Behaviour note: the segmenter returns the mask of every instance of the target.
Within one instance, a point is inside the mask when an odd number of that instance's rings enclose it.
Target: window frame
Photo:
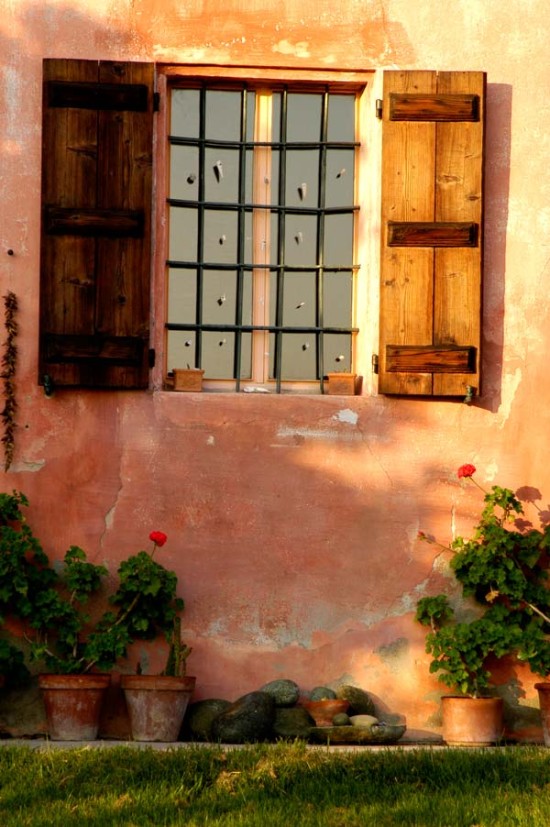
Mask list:
[[[320,88],[357,94],[357,133],[360,146],[357,151],[356,162],[354,203],[361,206],[355,215],[354,232],[355,265],[352,326],[358,329],[352,339],[352,362],[354,372],[362,373],[364,360],[360,356],[364,349],[362,342],[365,337],[364,323],[365,265],[364,249],[365,215],[363,192],[365,188],[363,166],[366,155],[365,114],[372,95],[372,71],[305,70],[253,67],[237,67],[157,65],[157,87],[160,103],[156,128],[154,152],[155,161],[154,202],[155,219],[154,270],[152,282],[153,316],[153,343],[157,356],[152,378],[154,388],[171,388],[171,380],[167,373],[165,321],[168,313],[167,255],[169,231],[166,213],[166,201],[169,190],[169,103],[171,90],[184,81],[211,82],[214,87],[218,82],[225,88],[241,88],[244,81],[254,87],[292,86],[292,91],[315,91]],[[302,393],[319,395],[323,386],[319,379],[302,382],[282,380],[279,388],[275,379],[259,386],[266,390],[292,394]],[[252,380],[204,380],[203,390],[238,392],[248,385],[257,386]],[[371,224],[377,224],[377,213],[373,212],[370,217]],[[376,319],[376,313],[369,313],[370,323]]]

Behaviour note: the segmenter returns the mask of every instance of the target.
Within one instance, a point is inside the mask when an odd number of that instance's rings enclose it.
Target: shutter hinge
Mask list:
[[[148,362],[149,368],[153,368],[155,365],[156,357],[156,353],[155,349],[151,348],[148,351]]]
[[[373,354],[372,357],[372,371],[375,375],[379,373],[379,359],[378,354]]]
[[[160,109],[160,93],[158,92],[154,92],[153,95],[153,112],[158,112]]]
[[[383,100],[381,99],[376,99],[376,105],[375,103],[376,109],[375,107],[376,116],[378,119],[382,119],[383,113]]]

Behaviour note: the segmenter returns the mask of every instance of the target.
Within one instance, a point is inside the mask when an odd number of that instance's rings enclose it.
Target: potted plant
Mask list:
[[[110,681],[109,672],[117,661],[125,656],[129,645],[136,639],[152,640],[160,634],[171,635],[177,614],[183,609],[183,600],[177,596],[177,576],[153,559],[156,549],[166,542],[166,535],[159,531],[151,532],[152,550],[139,552],[121,563],[118,570],[118,587],[107,599],[110,606],[105,610],[94,601],[104,602],[106,598],[103,582],[108,572],[105,566],[90,563],[79,546],[70,546],[59,570],[54,568],[27,524],[21,509],[29,503],[23,494],[16,492],[0,498],[0,561],[0,610],[20,620],[31,651],[31,659],[46,668],[39,678],[39,685],[43,694],[50,736],[55,740],[88,740],[96,737],[102,700]],[[80,719],[85,710],[85,721]]]
[[[29,676],[29,672],[24,662],[24,655],[22,651],[7,640],[0,638],[0,688],[10,684],[16,686],[25,682]]]
[[[27,524],[22,509],[29,504],[26,498],[21,492],[13,491],[11,494],[0,492],[0,625],[4,624],[6,616],[24,617],[29,612],[33,604],[35,594],[43,588],[48,588],[55,576],[48,568],[48,560]],[[9,640],[3,638],[0,642],[0,685],[8,684],[19,685],[29,679],[29,672],[25,664],[23,652]]]
[[[176,595],[177,577],[154,559],[155,550],[166,542],[166,534],[155,530],[149,535],[153,545],[151,552],[141,551],[122,562],[117,570],[118,584],[116,591],[107,599],[111,605],[93,623],[86,606],[91,596],[101,594],[101,582],[107,571],[104,566],[89,563],[82,549],[72,546],[65,556],[63,569],[55,586],[41,595],[40,608],[29,620],[29,625],[34,631],[35,637],[31,645],[31,656],[44,662],[50,673],[41,675],[39,679],[50,721],[50,732],[55,739],[74,740],[70,735],[77,709],[82,707],[81,687],[92,685],[90,694],[94,712],[92,728],[87,737],[96,738],[102,696],[110,681],[109,672],[117,661],[125,657],[129,645],[136,640],[151,640],[162,634],[169,635],[178,612],[183,609],[183,600]],[[67,701],[66,688],[72,691],[74,686],[76,694],[74,702]],[[63,723],[54,723],[54,706],[61,714]]]
[[[187,658],[192,650],[181,640],[181,617],[176,615],[173,624],[170,645],[166,667],[161,675],[144,675],[139,667],[137,675],[122,675],[121,682],[128,708],[133,741],[148,741],[173,742],[178,740],[180,731],[188,704],[195,686],[196,678],[186,674],[186,666]]]
[[[503,729],[499,718],[490,726],[484,737],[474,734],[456,735],[452,729],[453,715],[470,722],[474,707],[490,709],[494,715],[502,716],[502,698],[487,698],[491,680],[490,661],[511,654],[528,663],[535,675],[547,675],[550,671],[550,592],[547,585],[548,549],[550,545],[550,526],[543,522],[539,528],[522,519],[523,506],[512,490],[495,485],[487,492],[474,480],[475,466],[467,464],[458,468],[458,477],[471,480],[484,492],[484,508],[470,540],[458,537],[448,546],[438,546],[453,553],[449,565],[461,586],[463,598],[472,598],[476,613],[474,618],[458,621],[445,595],[423,598],[417,603],[416,620],[431,629],[426,638],[426,650],[432,657],[430,671],[438,674],[439,681],[459,692],[459,698],[443,697],[443,735],[447,742],[477,743],[497,740]],[[420,539],[430,542],[437,542],[420,531]]]

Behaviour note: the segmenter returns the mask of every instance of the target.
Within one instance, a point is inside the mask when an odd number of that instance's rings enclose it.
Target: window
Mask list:
[[[353,301],[355,273],[354,242],[357,95],[327,88],[233,88],[205,85],[171,89],[170,143],[167,350],[167,369],[189,366],[203,367],[206,379],[229,380],[229,387],[239,389],[242,384],[264,384],[279,391],[290,386],[320,391],[324,372],[353,368]]]
[[[381,77],[362,72],[224,67],[222,84],[219,67],[163,67],[133,62],[45,59],[43,90],[41,260],[38,382],[59,387],[140,389],[161,388],[166,369],[201,364],[214,388],[323,391],[323,374],[359,366],[363,375],[378,364],[378,375],[369,377],[368,393],[468,398],[479,390],[483,245],[483,155],[486,76],[481,72],[385,71]],[[155,367],[155,346],[164,352]]]

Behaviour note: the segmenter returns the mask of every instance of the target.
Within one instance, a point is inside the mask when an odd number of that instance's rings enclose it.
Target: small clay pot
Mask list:
[[[303,701],[303,706],[313,718],[317,727],[325,727],[332,726],[334,716],[342,713],[346,713],[349,707],[349,702],[345,700],[335,699],[325,699],[316,701]]]

